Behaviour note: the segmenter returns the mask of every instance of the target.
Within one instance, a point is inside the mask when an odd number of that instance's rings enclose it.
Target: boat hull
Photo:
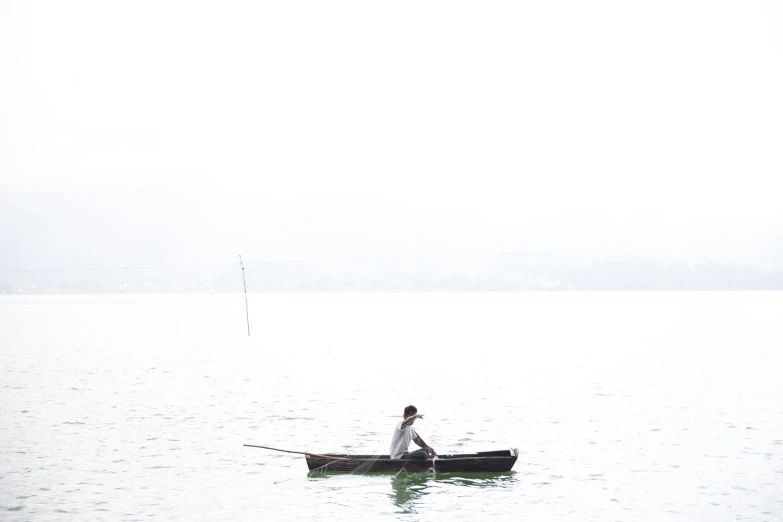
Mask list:
[[[418,460],[390,459],[388,455],[351,455],[337,454],[317,455],[307,454],[306,459],[309,470],[313,471],[373,473],[382,472],[425,472],[429,471],[448,472],[506,472],[511,470],[517,459],[518,455],[517,449],[495,451],[466,454],[442,455],[436,459]]]

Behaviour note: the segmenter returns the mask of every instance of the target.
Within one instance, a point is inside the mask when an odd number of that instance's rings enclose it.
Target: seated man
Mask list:
[[[404,459],[425,460],[437,455],[434,449],[427,445],[412,427],[414,421],[418,418],[423,418],[423,415],[417,413],[417,408],[411,404],[404,409],[403,420],[397,422],[393,433],[390,451],[390,459]],[[423,449],[410,452],[407,451],[412,440],[414,442]]]

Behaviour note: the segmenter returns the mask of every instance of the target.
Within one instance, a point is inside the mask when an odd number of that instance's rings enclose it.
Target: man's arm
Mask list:
[[[423,418],[423,414],[415,414],[402,422],[401,428],[403,428],[412,424],[418,418]]]
[[[433,454],[433,455],[437,456],[437,452],[433,448],[426,444],[426,443],[417,433],[417,435],[413,440],[413,442],[417,444],[419,446],[424,449],[429,449]]]

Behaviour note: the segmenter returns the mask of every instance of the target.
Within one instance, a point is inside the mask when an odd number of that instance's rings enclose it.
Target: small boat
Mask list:
[[[309,454],[305,454],[309,471],[346,472],[368,473],[373,472],[424,472],[428,471],[449,472],[507,472],[511,470],[518,457],[518,448],[507,450],[493,451],[462,454],[439,455],[436,459],[418,460],[392,459],[386,455]]]

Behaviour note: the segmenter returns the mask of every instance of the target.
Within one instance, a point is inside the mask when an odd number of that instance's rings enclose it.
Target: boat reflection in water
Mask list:
[[[401,513],[415,513],[426,504],[427,509],[436,508],[435,496],[431,496],[432,501],[423,499],[429,494],[448,492],[442,499],[453,499],[453,495],[472,495],[476,491],[467,491],[477,488],[505,488],[513,486],[517,481],[516,472],[484,472],[462,473],[434,472],[411,472],[401,471],[392,475],[388,473],[366,473],[354,474],[341,472],[319,471],[310,471],[308,477],[315,480],[332,479],[340,480],[347,479],[355,486],[355,478],[364,477],[374,482],[378,480],[389,480],[391,484],[391,492],[388,496]],[[447,509],[449,500],[443,500],[447,503],[443,507]]]
[[[466,488],[500,488],[512,486],[516,481],[516,472],[487,473],[466,473],[462,474],[456,473],[424,472],[412,473],[400,472],[391,478],[392,491],[390,495],[395,505],[401,509],[403,513],[410,513],[415,512],[421,498],[436,491],[450,490],[454,493],[459,494],[459,489]]]
[[[406,473],[402,472],[391,478],[392,492],[391,496],[397,506],[403,508],[403,512],[411,512],[410,508],[414,501],[427,494],[427,482],[434,479],[431,474],[425,473]]]

